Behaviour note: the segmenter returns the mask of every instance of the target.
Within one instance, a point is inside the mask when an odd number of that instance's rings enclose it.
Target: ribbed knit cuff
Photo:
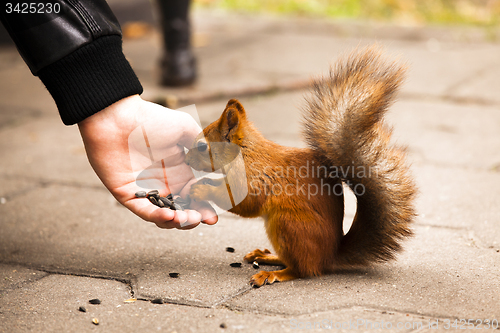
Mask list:
[[[113,35],[99,38],[91,43],[83,46],[77,50],[54,63],[44,68],[38,72],[38,76],[45,85],[55,101],[64,124],[71,125],[79,122],[118,101],[129,96],[142,93],[143,89],[137,77],[123,54],[121,36]]]

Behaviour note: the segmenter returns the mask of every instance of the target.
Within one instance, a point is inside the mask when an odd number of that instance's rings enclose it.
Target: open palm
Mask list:
[[[144,220],[152,222],[161,228],[191,229],[201,222],[214,225],[217,221],[216,213],[208,203],[200,202],[192,202],[190,209],[185,211],[176,211],[158,207],[150,203],[148,199],[135,197],[135,192],[143,190],[158,189],[162,197],[170,193],[184,197],[188,195],[190,187],[196,180],[189,166],[184,163],[184,147],[190,148],[195,137],[200,133],[201,129],[189,114],[164,108],[156,104],[144,101],[137,94],[118,102],[99,112],[79,123],[79,127],[90,163],[102,182],[119,202]]]

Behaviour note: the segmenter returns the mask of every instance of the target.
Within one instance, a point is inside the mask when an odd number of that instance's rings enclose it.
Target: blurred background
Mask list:
[[[497,29],[500,23],[500,0],[192,0],[192,9],[197,10],[203,9],[243,14],[245,13],[329,19],[354,20],[395,24],[405,26],[424,26],[432,25],[451,26],[464,25],[484,28],[485,32],[490,39],[495,40],[499,38]],[[129,37],[139,37],[148,31],[155,24],[155,1],[141,0],[108,0],[108,2],[124,27]],[[10,43],[10,39],[2,26],[0,26],[0,44]]]
[[[396,23],[407,25],[442,24],[461,24],[478,25],[486,27],[497,26],[500,18],[500,1],[496,0],[249,0],[194,0],[195,6],[205,8],[217,8],[234,11],[260,13],[270,13],[282,15],[298,15],[316,17],[342,18],[359,19]]]

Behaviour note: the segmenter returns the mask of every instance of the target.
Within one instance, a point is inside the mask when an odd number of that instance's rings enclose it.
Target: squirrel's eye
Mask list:
[[[199,152],[203,152],[206,151],[208,146],[207,143],[200,141],[199,143],[198,141],[197,148]]]

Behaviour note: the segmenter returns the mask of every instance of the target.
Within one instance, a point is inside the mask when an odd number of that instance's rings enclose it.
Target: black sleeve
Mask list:
[[[66,125],[75,124],[121,99],[136,94],[142,93],[142,86],[122,52],[122,38],[119,23],[104,0],[52,0],[32,2],[10,1],[1,5],[0,18],[16,45],[21,55],[29,67],[32,73],[40,78],[56,102],[61,118]]]

